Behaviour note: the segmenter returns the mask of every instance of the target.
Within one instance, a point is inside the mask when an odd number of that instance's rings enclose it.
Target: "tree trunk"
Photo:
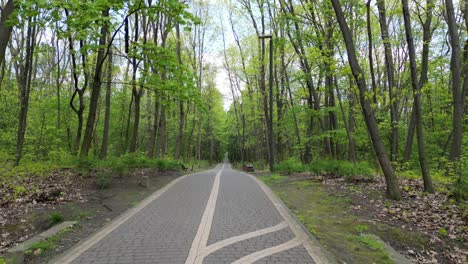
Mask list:
[[[445,0],[445,3],[447,18],[448,29],[450,37],[450,42],[452,50],[450,67],[451,71],[452,85],[453,111],[453,134],[451,147],[449,157],[450,161],[454,162],[460,159],[462,154],[463,118],[463,110],[464,105],[462,93],[461,80],[461,61],[460,42],[457,23],[452,0]]]
[[[5,59],[6,48],[7,48],[10,38],[12,30],[12,26],[8,24],[8,21],[13,13],[15,8],[15,0],[8,0],[2,10],[0,20],[0,65],[1,67]]]
[[[153,126],[149,135],[147,145],[147,155],[150,159],[151,158],[155,156],[154,153],[156,141],[156,135],[158,132],[158,128],[159,120],[158,115],[159,117],[159,102],[157,96],[157,92],[154,92],[154,100],[155,102],[153,115],[154,117],[153,122]]]
[[[167,140],[165,132],[166,130],[166,113],[165,105],[161,105],[160,109],[160,113],[158,129],[157,128],[158,133],[157,142],[157,157],[160,158],[165,158],[166,154],[166,140]]]
[[[426,20],[423,25],[423,46],[421,67],[421,71],[419,83],[419,88],[422,89],[426,84],[428,79],[427,74],[428,74],[429,54],[429,47],[432,36],[432,32],[431,25],[433,13],[434,4],[434,0],[426,0]],[[402,163],[404,163],[408,161],[410,157],[414,137],[415,125],[416,114],[414,110],[416,107],[413,102],[413,107],[410,121],[408,131]]]
[[[387,74],[389,92],[390,106],[391,125],[391,129],[390,156],[391,161],[397,161],[398,151],[398,103],[397,98],[396,87],[394,77],[395,71],[393,61],[392,49],[389,36],[386,13],[385,2],[384,0],[377,0],[377,4],[379,11],[379,19],[381,30],[382,40],[384,45],[385,59]]]
[[[30,91],[31,87],[32,75],[32,66],[34,50],[36,42],[35,35],[36,37],[36,26],[31,24],[36,23],[29,17],[27,27],[25,64],[20,64],[20,72],[19,76],[20,78],[18,83],[20,99],[20,110],[18,119],[17,140],[16,151],[15,166],[18,166],[22,157],[23,151],[24,141],[27,123],[27,118],[29,106]]]
[[[413,41],[412,30],[410,17],[410,13],[407,0],[402,0],[404,22],[406,37],[409,53],[410,63],[411,77],[415,109],[414,108],[415,113],[416,131],[417,134],[418,148],[420,165],[424,183],[424,189],[426,192],[433,193],[434,191],[428,167],[426,156],[424,137],[423,133],[422,112],[419,83],[418,83],[415,48]]]
[[[371,14],[370,8],[371,0],[368,0],[366,4],[366,15],[367,23],[368,43],[369,61],[369,65],[372,84],[372,94],[373,102],[375,105],[376,108],[377,106],[377,90],[375,76],[374,70],[373,53],[373,42],[371,26],[371,19],[370,12]]]
[[[130,153],[134,153],[137,148],[140,118],[141,100],[142,92],[142,88],[137,89],[137,81],[136,79],[138,66],[140,62],[137,62],[136,57],[133,57],[132,60],[133,73],[132,78],[132,91],[134,102],[134,120],[132,133],[132,137],[130,142],[129,151]],[[139,35],[139,18],[138,13],[135,13],[134,32],[134,43],[137,43]],[[146,31],[145,33],[145,40],[146,38]]]
[[[349,146],[348,153],[348,159],[354,163],[356,163],[356,155],[355,144],[351,134],[351,131],[347,121],[346,116],[342,102],[340,93],[338,85],[336,78],[335,79],[335,87],[338,100],[345,128],[346,134],[348,141],[348,148]]]
[[[80,154],[81,157],[87,157],[91,146],[92,139],[97,110],[98,102],[100,96],[101,82],[101,73],[103,64],[105,60],[106,54],[106,50],[104,46],[106,45],[106,39],[109,29],[109,25],[106,21],[101,28],[99,44],[99,48],[97,56],[96,65],[93,79],[91,96],[87,122]],[[102,17],[109,17],[109,9],[107,8],[102,11]]]
[[[374,114],[369,101],[366,97],[367,91],[367,85],[355,53],[355,48],[352,35],[345,19],[339,0],[331,0],[346,46],[349,64],[359,89],[359,98],[364,117],[372,142],[373,146],[386,180],[387,190],[387,195],[391,198],[397,200],[401,198],[400,192],[397,179],[392,166],[385,150]]]
[[[179,159],[180,158],[180,154],[183,142],[183,131],[185,124],[185,117],[184,106],[183,101],[179,101],[179,123],[177,139],[176,138],[175,152],[174,159]],[[182,66],[181,48],[180,27],[178,23],[176,26],[177,43],[176,41],[177,46],[176,48],[179,66],[181,73],[182,73],[181,65]]]
[[[106,88],[105,105],[105,111],[104,122],[103,135],[101,148],[100,155],[100,159],[105,159],[107,155],[108,147],[109,134],[110,118],[110,110],[111,98],[112,76],[113,61],[112,58],[112,52],[110,52],[108,56],[107,80]]]

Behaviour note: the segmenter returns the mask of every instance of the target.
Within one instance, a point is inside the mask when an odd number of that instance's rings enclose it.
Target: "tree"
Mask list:
[[[463,92],[461,84],[461,52],[457,21],[455,15],[454,8],[452,0],[445,0],[445,5],[447,17],[447,21],[449,32],[451,48],[451,60],[450,64],[453,106],[453,132],[449,158],[450,161],[454,162],[460,159],[462,153],[463,119],[464,97],[462,96]]]
[[[13,0],[8,0],[5,5],[1,10],[0,23],[0,67],[1,67],[5,59],[5,54],[8,43],[9,42],[12,30],[12,24],[11,17],[15,9],[15,1]]]
[[[424,138],[422,119],[422,113],[421,100],[420,93],[421,93],[417,75],[416,57],[414,43],[412,34],[412,30],[410,17],[410,13],[407,0],[402,0],[402,4],[404,21],[407,42],[409,53],[410,60],[411,82],[413,90],[415,118],[417,132],[418,148],[420,165],[424,183],[424,189],[426,192],[433,193],[434,191],[431,178],[429,174],[429,170],[427,162]]]
[[[105,58],[107,54],[107,50],[105,45],[107,44],[106,40],[109,30],[109,24],[106,20],[102,26],[100,32],[99,47],[96,62],[92,85],[91,86],[92,91],[91,92],[90,104],[86,126],[83,141],[81,148],[80,156],[85,157],[88,155],[91,145],[94,128],[99,97],[100,97],[101,82],[101,73]],[[102,17],[105,18],[109,17],[109,9],[107,6],[102,12]]]
[[[357,59],[355,52],[355,48],[353,39],[341,7],[339,0],[331,0],[333,5],[334,11],[340,27],[346,47],[350,67],[358,87],[359,91],[359,99],[368,131],[370,135],[374,150],[376,154],[385,177],[387,186],[387,195],[391,198],[397,200],[401,198],[397,180],[393,168],[387,155],[383,144],[374,114],[369,101],[366,96],[367,90],[367,85],[362,71]]]

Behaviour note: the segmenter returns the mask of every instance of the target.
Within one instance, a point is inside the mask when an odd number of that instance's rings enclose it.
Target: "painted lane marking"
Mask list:
[[[270,233],[281,230],[289,226],[285,221],[284,221],[279,224],[274,226],[262,229],[244,234],[226,239],[215,243],[209,246],[202,250],[201,250],[200,254],[196,259],[195,263],[202,263],[205,257],[218,250],[238,242]]]
[[[218,196],[220,185],[220,176],[224,167],[224,163],[223,165],[216,175],[214,181],[210,196],[201,221],[195,237],[193,241],[187,258],[185,264],[194,264],[199,253],[202,250],[206,247],[211,229],[212,223],[213,223],[214,213]]]
[[[294,238],[294,239],[279,245],[259,251],[253,253],[235,261],[230,264],[250,264],[265,257],[288,250],[301,245],[303,241],[297,238]]]

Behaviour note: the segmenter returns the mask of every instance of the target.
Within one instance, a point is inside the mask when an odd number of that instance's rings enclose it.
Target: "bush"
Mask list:
[[[283,161],[276,165],[275,166],[275,171],[276,171],[289,174],[297,172],[302,172],[305,170],[304,167],[300,161],[294,158],[290,158],[288,159]]]
[[[96,183],[99,189],[105,189],[109,187],[112,181],[112,175],[110,172],[104,171],[99,171],[96,176]]]
[[[369,163],[365,162],[359,162],[355,164],[351,162],[342,160],[318,160],[320,161],[315,161],[307,165],[307,170],[319,174],[332,174],[339,177],[343,176],[348,177],[361,176],[365,178],[372,178],[375,172],[373,168],[371,167]]]

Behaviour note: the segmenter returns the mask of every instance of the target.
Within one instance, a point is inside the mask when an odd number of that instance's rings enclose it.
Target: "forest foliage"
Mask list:
[[[467,125],[468,53],[467,35],[468,5],[465,1],[439,0],[414,1],[396,0],[355,1],[351,0],[310,1],[294,0],[204,2],[133,0],[59,1],[55,0],[27,1],[3,0],[0,27],[0,164],[9,172],[13,166],[24,166],[30,163],[67,164],[99,164],[99,160],[118,160],[122,157],[136,157],[135,163],[153,166],[151,159],[190,163],[206,160],[211,164],[222,159],[227,151],[233,163],[253,162],[260,169],[269,162],[275,170],[290,172],[308,171],[346,176],[361,175],[369,178],[382,173],[385,177],[388,196],[400,199],[398,176],[421,177],[425,192],[434,192],[432,180],[447,186],[450,193],[463,198],[468,193],[467,154],[462,148],[468,144],[468,137],[464,131]],[[218,59],[226,74],[232,102],[228,110],[224,112],[223,97],[217,86],[217,65],[207,59],[208,50],[215,49],[213,39],[223,40]],[[138,163],[138,158],[144,156],[146,161]]]
[[[113,0],[85,1],[19,1],[10,0],[1,2],[0,47],[0,101],[0,159],[1,175],[6,177],[17,169],[11,166],[41,167],[40,163],[53,167],[82,166],[133,167],[137,166],[158,167],[167,165],[179,169],[171,163],[184,163],[188,165],[205,160],[213,163],[222,158],[225,141],[223,100],[214,83],[215,69],[203,58],[207,48],[204,41],[208,36],[209,18],[207,5],[203,3],[187,3],[176,1],[117,1]]]
[[[277,1],[230,1],[227,8],[228,18],[223,27],[234,39],[234,43],[224,48],[225,68],[228,73],[233,99],[228,115],[228,125],[230,133],[229,152],[234,161],[255,161],[257,166],[268,161],[268,122],[267,108],[269,75],[273,74],[273,117],[276,170],[289,173],[306,171],[322,174],[374,176],[381,173],[385,176],[388,196],[400,199],[399,177],[421,178],[425,192],[434,192],[432,180],[448,189],[450,194],[464,198],[468,192],[467,153],[462,151],[468,143],[465,131],[467,124],[467,104],[465,98],[468,85],[468,44],[463,40],[467,37],[468,5],[466,1],[436,0],[419,1],[393,0],[359,1],[336,0],[324,1],[281,0]],[[274,44],[273,73],[264,68],[269,65],[269,53],[264,51]],[[258,37],[266,34],[274,36],[272,42]]]

